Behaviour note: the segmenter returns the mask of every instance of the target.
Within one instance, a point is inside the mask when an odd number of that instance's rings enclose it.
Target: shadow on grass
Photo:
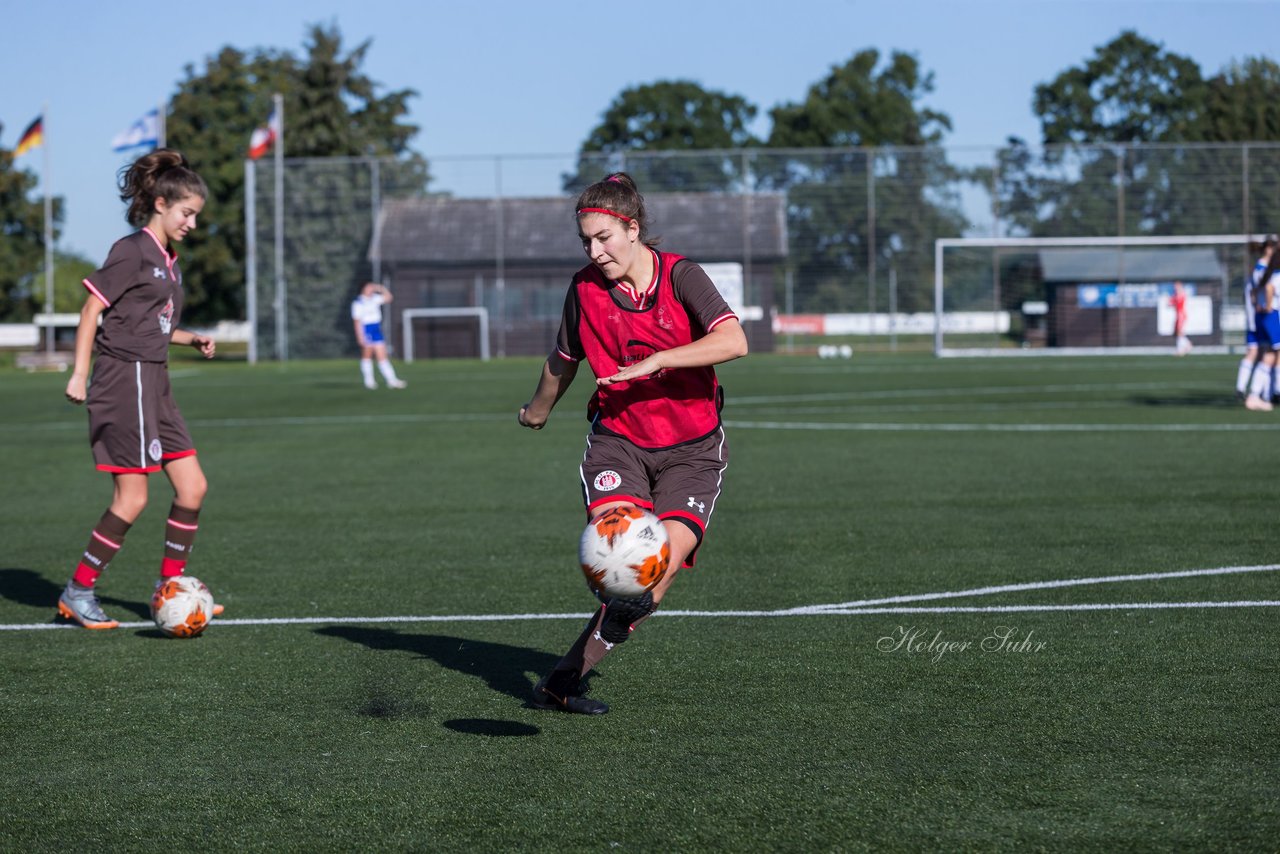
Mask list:
[[[1216,409],[1230,409],[1243,408],[1243,403],[1230,393],[1225,394],[1209,393],[1190,393],[1181,395],[1164,397],[1154,396],[1134,396],[1130,401],[1136,405],[1154,407],[1182,407]]]
[[[24,568],[0,568],[0,597],[22,605],[55,609],[62,587],[48,580],[35,571]]]
[[[50,581],[30,568],[0,568],[0,597],[21,605],[39,608],[48,608],[52,613],[51,622],[70,622],[57,615],[57,603],[63,589],[62,585]],[[139,602],[99,595],[100,601],[110,614],[110,609],[122,609],[130,612],[145,620],[151,619],[149,602]]]
[[[413,653],[432,660],[446,668],[483,679],[490,688],[528,705],[532,686],[529,673],[543,674],[549,672],[558,661],[559,656],[524,647],[442,635],[407,634],[392,630],[349,626],[330,626],[315,630],[319,634],[361,644],[373,650],[397,650]]]
[[[524,736],[537,735],[540,731],[537,727],[519,722],[488,719],[455,719],[443,722],[445,728],[464,734],[498,737]]]
[[[99,593],[99,601],[109,613],[113,609],[122,609],[131,612],[140,619],[151,621],[150,600],[140,603],[135,601],[120,599],[114,597],[104,596]]]

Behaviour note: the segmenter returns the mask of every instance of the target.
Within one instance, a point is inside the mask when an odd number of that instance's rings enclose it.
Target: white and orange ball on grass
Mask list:
[[[170,637],[189,638],[201,634],[208,625],[213,616],[214,602],[209,588],[197,578],[187,575],[180,575],[161,581],[153,594],[151,602],[151,613],[157,627],[162,633]]]
[[[588,524],[581,537],[579,549],[580,563],[590,589],[603,596],[629,598],[640,596],[658,584],[668,569],[670,554],[668,535],[661,521],[653,514],[631,505],[608,510]]]

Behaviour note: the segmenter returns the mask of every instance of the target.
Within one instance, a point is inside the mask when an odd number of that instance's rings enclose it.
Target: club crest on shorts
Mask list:
[[[621,486],[622,482],[621,476],[616,472],[612,470],[606,470],[598,474],[594,480],[594,486],[597,491],[605,492],[612,491]]]
[[[153,461],[160,461],[162,456],[162,447],[160,441],[157,439],[153,439],[148,447],[148,454]]]

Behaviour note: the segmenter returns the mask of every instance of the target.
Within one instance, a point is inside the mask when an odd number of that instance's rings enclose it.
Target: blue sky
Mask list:
[[[48,105],[52,191],[67,198],[67,223],[61,247],[101,262],[113,241],[128,231],[113,181],[126,157],[110,151],[110,138],[175,90],[189,64],[198,69],[222,47],[287,49],[299,54],[310,23],[337,24],[347,47],[373,40],[364,70],[385,89],[417,89],[410,117],[421,129],[412,146],[430,159],[445,188],[464,193],[468,177],[493,175],[492,164],[459,158],[476,155],[562,155],[564,166],[614,97],[624,88],[665,79],[692,79],[707,88],[741,95],[761,109],[756,132],[767,134],[769,107],[803,98],[809,86],[864,47],[912,52],[935,77],[935,91],[924,103],[951,116],[950,146],[991,147],[1013,134],[1038,143],[1039,130],[1030,106],[1034,87],[1092,56],[1095,49],[1127,28],[1197,61],[1207,75],[1233,60],[1264,53],[1280,11],[1280,0],[798,0],[752,4],[722,0],[648,0],[642,3],[439,2],[435,0],[225,0],[212,4],[117,5],[83,0],[6,3],[0,67],[0,144],[12,148],[23,128]],[[503,190],[506,195],[553,193],[561,159],[539,156],[504,168]],[[42,172],[42,151],[26,153],[17,166]]]

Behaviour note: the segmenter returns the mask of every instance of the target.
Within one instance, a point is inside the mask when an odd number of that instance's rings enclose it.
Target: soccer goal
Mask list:
[[[1198,352],[1228,352],[1243,345],[1245,324],[1244,281],[1255,262],[1250,244],[1261,237],[1239,234],[1165,237],[1084,238],[946,238],[935,241],[934,348],[936,356],[1162,354],[1174,352],[1175,292],[1186,295],[1186,332]],[[1001,333],[976,333],[949,320],[989,311],[998,322],[988,325]]]
[[[429,334],[430,324],[423,322],[435,319],[457,319],[475,318],[476,323],[473,327],[477,338],[477,349],[481,360],[486,361],[490,360],[489,333],[489,314],[486,306],[442,308],[416,308],[404,310],[401,315],[402,319],[403,358],[405,362],[413,362],[415,354],[415,321],[420,322],[424,328],[420,334],[424,337]]]

